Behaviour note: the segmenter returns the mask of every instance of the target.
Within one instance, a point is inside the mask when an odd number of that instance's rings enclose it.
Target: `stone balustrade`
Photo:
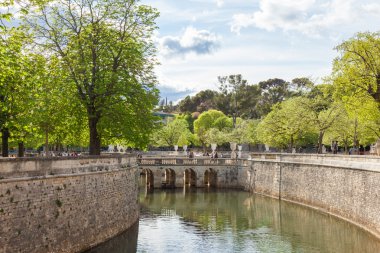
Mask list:
[[[201,166],[228,166],[232,165],[247,166],[249,161],[246,159],[238,159],[222,158],[212,159],[208,157],[194,158],[181,158],[163,157],[157,158],[147,157],[143,157],[145,158],[138,159],[138,163],[142,166],[157,166],[161,165],[182,166],[186,165]]]

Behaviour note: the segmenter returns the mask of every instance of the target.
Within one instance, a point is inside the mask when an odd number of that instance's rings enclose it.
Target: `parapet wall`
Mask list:
[[[353,159],[353,157],[343,156],[276,155],[271,155],[254,156],[251,162],[251,166],[247,168],[240,177],[242,185],[249,190],[285,200],[307,205],[335,215],[348,220],[364,228],[380,238],[380,162],[379,158],[363,157],[358,157],[358,159]]]
[[[35,159],[31,158],[19,159],[0,159],[0,222],[0,252],[81,252],[106,240],[126,230],[138,220],[139,213],[138,194],[138,169],[135,158],[131,156],[108,156],[106,157],[76,157]]]
[[[90,172],[105,171],[114,169],[131,167],[137,165],[136,157],[132,155],[109,155],[105,156],[89,156],[67,157],[28,158],[4,158],[0,159],[0,179],[12,178],[10,179],[26,177],[26,178],[53,175],[62,175],[84,173]]]

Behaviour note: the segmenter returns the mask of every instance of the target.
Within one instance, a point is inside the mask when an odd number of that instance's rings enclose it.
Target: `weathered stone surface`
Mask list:
[[[194,171],[196,175],[196,187],[205,187],[205,172],[212,170],[216,173],[216,187],[221,188],[243,188],[239,182],[239,168],[243,168],[242,167],[230,165],[213,166],[197,165],[190,165],[161,165],[153,166],[141,165],[139,170],[149,170],[153,173],[154,183],[154,188],[162,188],[162,183],[165,177],[165,170],[169,169],[174,171],[175,175],[175,187],[180,188],[184,186],[184,180],[185,171],[190,169]]]
[[[139,215],[137,175],[138,177],[138,169],[136,164],[128,163],[129,159],[118,157],[103,158],[64,159],[63,161],[52,159],[45,161],[41,159],[21,161],[13,160],[16,165],[12,167],[18,177],[18,171],[53,171],[52,175],[48,175],[40,177],[30,177],[0,180],[0,253],[17,252],[79,252],[96,245],[118,234],[127,229],[137,221]],[[9,177],[12,172],[8,165],[4,166],[0,160],[0,172],[5,166]],[[100,163],[103,167],[101,171],[97,168]]]
[[[379,170],[380,164],[374,165],[370,158],[366,161],[363,160],[360,167],[365,167],[367,162],[371,165],[365,169],[360,169],[355,161],[350,157],[350,161],[344,164],[343,159],[334,163],[334,159],[322,160],[318,162],[310,157],[306,160],[296,159],[292,163],[290,155],[283,159],[253,159],[250,167],[246,167],[242,175],[240,175],[242,185],[248,190],[286,200],[308,205],[336,215],[362,226],[380,238],[380,174]]]

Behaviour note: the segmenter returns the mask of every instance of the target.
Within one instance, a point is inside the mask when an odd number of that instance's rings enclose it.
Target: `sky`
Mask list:
[[[289,81],[297,77],[308,77],[317,83],[331,73],[333,59],[338,56],[338,52],[333,48],[346,40],[354,36],[357,32],[380,31],[380,0],[374,0],[141,0],[141,3],[157,8],[160,13],[157,23],[159,28],[155,36],[160,64],[155,71],[159,81],[158,87],[161,92],[161,98],[166,98],[170,101],[176,102],[188,95],[194,95],[201,90],[210,89],[217,90],[218,86],[217,77],[232,74],[242,74],[244,79],[253,84],[272,78],[280,78]]]

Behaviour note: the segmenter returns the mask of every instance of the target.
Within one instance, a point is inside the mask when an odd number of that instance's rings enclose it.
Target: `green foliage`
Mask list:
[[[310,79],[305,77],[300,77],[302,78],[294,78],[289,85],[289,90],[293,93],[292,96],[299,96],[308,94],[314,88],[314,84]]]
[[[325,81],[332,82],[334,89],[333,91],[334,99],[345,105],[346,114],[341,123],[346,125],[346,129],[341,129],[341,134],[339,134],[338,126],[335,127],[331,133],[329,133],[329,138],[334,138],[334,136],[338,136],[346,146],[351,145],[356,146],[360,144],[366,145],[375,141],[380,136],[379,125],[380,81],[380,50],[379,46],[380,42],[380,32],[367,32],[355,34],[355,36],[335,47],[340,54],[335,60],[333,64],[333,71],[331,77]]]
[[[113,141],[118,140],[139,147],[146,145],[154,126],[155,118],[150,113],[157,102],[158,92],[155,86],[156,80],[152,70],[156,63],[155,54],[155,49],[152,39],[152,34],[156,28],[155,21],[159,13],[154,9],[144,5],[138,5],[136,1],[115,0],[111,1],[84,1],[74,2],[66,0],[60,1],[34,2],[35,8],[31,8],[26,18],[27,24],[31,26],[36,38],[45,38],[37,44],[45,51],[60,58],[69,77],[68,85],[74,84],[77,95],[72,99],[78,99],[86,113],[89,129],[90,154],[99,154],[101,142]]]
[[[227,134],[227,138],[228,142],[234,142],[240,144],[246,143],[247,144],[256,144],[260,141],[258,141],[257,132],[257,126],[259,122],[258,120],[246,120],[238,119],[237,124],[237,126],[228,133]]]
[[[189,129],[193,134],[194,130],[194,122],[195,120],[191,113],[183,113],[185,114],[181,114],[177,116],[178,119],[182,119],[186,120],[189,126]]]
[[[342,98],[353,95],[360,96],[367,94],[374,98],[378,102],[380,102],[380,46],[380,33],[378,32],[373,33],[368,32],[359,34],[337,46],[336,49],[340,54],[340,56],[336,58],[333,64],[333,71],[331,79],[336,88],[335,97]]]
[[[215,110],[211,110],[204,112],[199,116],[197,120],[194,121],[194,132],[197,136],[202,146],[205,146],[207,142],[208,138],[208,133],[207,135],[208,130],[216,126],[215,125],[215,124],[219,118],[224,118],[225,116],[222,112]],[[218,123],[223,123],[223,121],[219,121]]]
[[[271,79],[255,84],[248,84],[247,80],[243,79],[241,74],[236,75],[222,76],[218,76],[219,92],[207,90],[200,92],[192,97],[188,96],[178,103],[180,112],[202,112],[213,109],[220,111],[234,120],[234,116],[246,119],[258,119],[270,112],[272,106],[277,103],[294,96],[298,96],[306,94],[310,92],[314,86],[313,82],[308,78],[303,77],[293,79],[290,83],[280,79]]]
[[[203,90],[205,91],[201,91],[194,96],[192,97],[188,96],[184,98],[184,99],[180,101],[178,106],[180,111],[190,113],[195,112],[199,112],[201,113],[208,110],[215,108],[215,98],[218,93],[216,91],[208,90]]]
[[[29,109],[27,104],[30,100],[30,95],[28,92],[30,86],[29,81],[30,74],[28,72],[29,67],[34,64],[23,46],[29,42],[28,38],[21,28],[8,28],[6,29],[0,29],[0,106],[0,127],[3,137],[2,148],[4,157],[8,155],[8,147],[9,137],[17,138],[29,129],[24,120],[24,116],[28,114]]]
[[[265,81],[259,82],[259,86],[261,90],[260,107],[261,113],[265,115],[270,112],[272,106],[276,104],[277,103],[284,101],[286,98],[290,97],[290,93],[288,89],[289,85],[289,83],[281,79],[275,78],[273,79],[269,79]]]
[[[172,146],[177,145],[181,146],[186,145],[188,144],[190,139],[191,139],[191,133],[188,128],[188,124],[186,120],[177,118],[172,121],[171,121],[153,134],[152,141],[154,145],[161,146]]]
[[[300,144],[305,133],[312,132],[312,127],[310,124],[310,110],[303,105],[308,102],[302,97],[295,97],[273,107],[273,110],[258,124],[257,131],[257,135],[259,136],[259,140],[274,147],[283,148],[289,148],[290,151],[295,145]]]
[[[342,114],[333,125],[332,128],[327,131],[326,136],[324,140],[326,144],[331,143],[332,140],[337,140],[345,146],[345,147],[363,145],[368,145],[375,142],[380,136],[380,112],[378,108],[378,103],[372,98],[368,96],[367,98],[353,97],[345,99],[345,104],[344,111]]]

